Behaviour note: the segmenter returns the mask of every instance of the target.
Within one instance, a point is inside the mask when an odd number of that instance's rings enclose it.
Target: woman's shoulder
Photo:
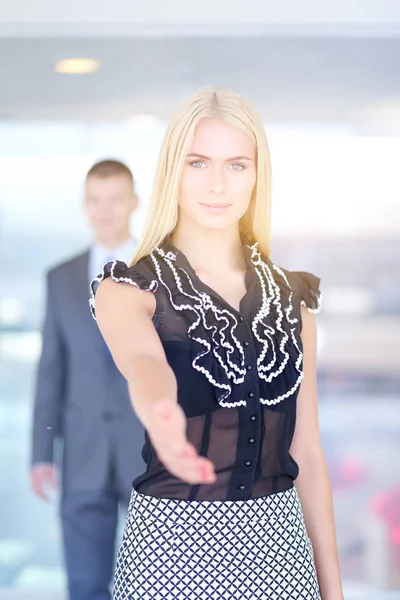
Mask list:
[[[151,262],[148,257],[144,257],[136,263],[132,265],[128,265],[122,261],[114,259],[105,263],[100,274],[92,280],[90,285],[91,297],[89,301],[93,317],[95,318],[95,298],[97,290],[102,281],[110,278],[117,283],[123,283],[131,285],[141,290],[146,291],[156,292],[158,285],[157,279],[154,275],[154,271],[151,266]]]
[[[277,275],[279,282],[279,286],[290,295],[294,296],[298,302],[305,307],[311,312],[316,313],[320,311],[322,297],[320,277],[307,271],[292,271],[279,266],[272,263],[274,270]]]
[[[94,279],[92,283],[97,288],[101,281],[110,277],[118,283],[121,282],[131,284],[137,287],[156,285],[152,281],[154,278],[154,271],[151,266],[151,262],[148,257],[144,257],[131,266],[122,261],[114,259],[109,261],[104,265],[101,273]]]
[[[258,242],[250,243],[249,242],[244,245],[246,258],[251,264],[251,268],[256,270],[261,280],[264,280],[263,287],[267,285],[269,297],[274,299],[273,304],[279,304],[279,300],[276,295],[277,287],[279,290],[279,294],[281,302],[286,305],[286,310],[291,311],[294,305],[303,305],[311,312],[319,312],[321,305],[320,277],[307,271],[292,271],[282,267],[273,261],[269,254],[264,253],[260,250]]]

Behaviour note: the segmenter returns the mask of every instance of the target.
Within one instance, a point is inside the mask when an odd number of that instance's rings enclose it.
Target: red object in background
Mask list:
[[[357,456],[351,457],[351,456],[344,459],[342,462],[331,465],[329,468],[331,483],[334,490],[344,489],[360,483],[364,481],[366,472],[362,462]]]
[[[380,516],[391,529],[396,528],[394,529],[400,528],[400,486],[397,486],[390,491],[374,496],[371,500],[371,506],[373,511]]]
[[[400,568],[400,485],[389,491],[374,496],[371,500],[371,507],[373,512],[381,518],[387,527],[389,539],[393,550],[393,557],[395,562],[396,568]]]
[[[393,529],[391,533],[391,540],[393,544],[400,546],[400,527]]]
[[[390,501],[390,495],[387,493],[379,493],[381,494],[377,494],[371,498],[370,502],[371,508],[374,513],[379,515],[382,516],[384,512]]]
[[[358,457],[350,457],[345,459],[339,468],[339,472],[341,476],[342,481],[353,484],[358,483],[362,480],[365,472],[362,462]]]

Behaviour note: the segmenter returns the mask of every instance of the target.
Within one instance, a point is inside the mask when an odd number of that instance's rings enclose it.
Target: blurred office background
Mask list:
[[[201,3],[116,0],[100,5],[93,0],[58,3],[18,1],[0,3],[0,594],[1,598],[62,600],[64,582],[56,499],[48,506],[34,498],[29,488],[28,472],[33,383],[40,349],[40,326],[43,313],[44,272],[48,267],[82,250],[91,240],[80,208],[84,172],[97,160],[111,156],[128,162],[136,178],[142,206],[131,227],[139,236],[147,206],[158,149],[170,113],[185,95],[205,84],[227,85],[246,95],[261,112],[270,140],[274,177],[273,225],[274,229],[273,260],[288,268],[312,271],[322,278],[325,306],[319,317],[319,377],[321,430],[333,486],[339,548],[346,600],[400,598],[400,174],[400,4],[394,0],[319,2],[208,0]],[[61,59],[92,59],[82,67],[91,72],[66,75]]]

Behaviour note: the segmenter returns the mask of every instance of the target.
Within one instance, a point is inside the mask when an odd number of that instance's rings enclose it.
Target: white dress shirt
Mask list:
[[[112,250],[98,243],[94,243],[90,248],[89,267],[89,282],[100,274],[105,263],[109,260],[116,259],[124,262],[129,265],[133,258],[136,246],[136,242],[133,238],[129,238],[124,244]]]

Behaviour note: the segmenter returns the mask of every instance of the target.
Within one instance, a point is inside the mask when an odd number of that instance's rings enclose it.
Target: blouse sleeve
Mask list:
[[[137,266],[129,267],[124,263],[125,262],[114,260],[109,261],[103,266],[102,273],[91,281],[90,286],[91,297],[89,300],[89,304],[92,316],[96,321],[95,302],[95,296],[100,283],[104,280],[110,277],[117,283],[126,283],[144,291],[156,292],[158,284],[157,280],[150,280],[140,273],[136,267]]]
[[[318,313],[321,309],[322,294],[320,288],[320,278],[308,272],[296,272],[297,290],[301,305],[305,306],[310,313]]]

